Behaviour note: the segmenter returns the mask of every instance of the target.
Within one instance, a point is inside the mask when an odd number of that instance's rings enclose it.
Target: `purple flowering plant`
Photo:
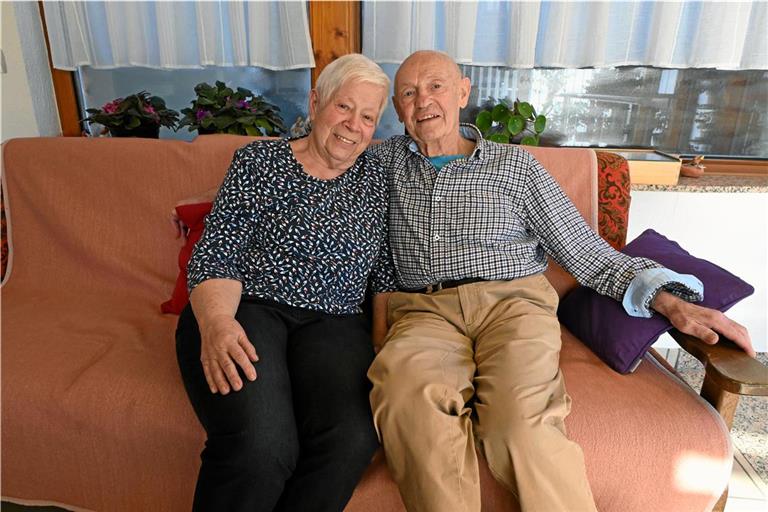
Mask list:
[[[256,136],[275,136],[286,132],[278,107],[268,102],[261,96],[256,96],[250,90],[240,87],[234,90],[221,81],[216,81],[214,87],[204,82],[194,87],[196,97],[191,103],[191,107],[180,110],[183,116],[178,128],[188,126],[189,132],[197,130],[199,134],[216,133],[223,133]]]
[[[118,98],[107,103],[100,108],[90,108],[85,110],[90,115],[82,121],[101,124],[114,135],[116,131],[127,132],[149,128],[159,128],[161,125],[175,130],[179,115],[177,111],[167,108],[165,102],[161,97],[153,96],[148,91],[142,91],[122,98]]]

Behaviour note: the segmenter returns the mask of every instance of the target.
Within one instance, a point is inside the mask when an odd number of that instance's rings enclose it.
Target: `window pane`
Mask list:
[[[547,129],[542,137],[545,144],[577,146],[618,146],[651,147],[674,153],[762,157],[768,157],[768,72],[759,70],[733,71],[706,69],[665,69],[642,67],[630,67],[610,69],[539,69],[517,70],[495,67],[462,66],[464,74],[470,77],[473,87],[469,105],[461,119],[472,122],[480,108],[488,105],[490,98],[520,99],[532,103],[538,112],[547,115]]]
[[[252,67],[208,67],[203,69],[161,70],[134,67],[99,70],[84,66],[78,72],[82,108],[98,108],[113,99],[145,90],[164,99],[168,107],[179,111],[190,106],[195,97],[194,86],[201,82],[206,82],[212,85],[218,80],[223,81],[232,88],[241,87],[249,89],[255,94],[264,96],[265,100],[279,107],[287,130],[295,122],[298,116],[306,117],[308,96],[311,80],[310,69],[275,71]],[[196,132],[191,132],[185,127],[177,132],[162,127],[160,137],[190,140],[196,136]],[[80,116],[87,116],[84,109]]]

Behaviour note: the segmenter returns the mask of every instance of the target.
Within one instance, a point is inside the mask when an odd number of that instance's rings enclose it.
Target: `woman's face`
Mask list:
[[[310,139],[316,149],[334,167],[348,169],[370,143],[379,119],[380,107],[385,100],[387,92],[384,87],[365,82],[346,81],[324,105],[319,105],[317,94],[314,90],[310,93],[310,113],[312,124]]]

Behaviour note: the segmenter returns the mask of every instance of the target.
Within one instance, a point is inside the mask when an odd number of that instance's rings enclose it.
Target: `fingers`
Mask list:
[[[230,390],[239,391],[243,386],[236,364],[240,366],[246,378],[250,381],[254,381],[258,378],[255,366],[251,363],[258,361],[258,357],[252,344],[246,340],[229,348],[230,352],[223,350],[216,352],[210,357],[201,360],[206,381],[212,393],[228,394]]]
[[[747,329],[740,324],[730,319],[723,314],[718,312],[720,317],[716,319],[716,324],[713,328],[732,341],[738,346],[743,349],[746,353],[752,357],[756,357],[756,353],[751,342],[751,338]]]
[[[716,344],[719,340],[719,333],[732,341],[752,357],[756,357],[756,353],[752,345],[748,331],[745,327],[730,319],[720,311],[684,303],[682,314],[674,320],[670,319],[675,327],[681,331],[696,337],[709,344]]]
[[[171,212],[170,219],[169,219],[176,233],[175,238],[177,239],[182,238],[186,243],[188,231],[188,227],[184,223],[178,216],[176,209],[174,208]]]

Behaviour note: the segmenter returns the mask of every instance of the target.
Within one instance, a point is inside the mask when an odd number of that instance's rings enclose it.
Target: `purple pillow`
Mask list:
[[[612,298],[600,295],[588,288],[580,286],[567,295],[562,301],[558,310],[559,319],[566,327],[610,367],[622,374],[631,373],[641,361],[643,356],[660,335],[672,329],[668,320],[658,313],[649,318],[630,317],[621,304]],[[621,252],[634,257],[647,257],[676,272],[695,275],[704,285],[704,300],[696,304],[726,312],[732,305],[755,292],[755,288],[717,265],[691,255],[675,242],[649,228],[623,248]]]

